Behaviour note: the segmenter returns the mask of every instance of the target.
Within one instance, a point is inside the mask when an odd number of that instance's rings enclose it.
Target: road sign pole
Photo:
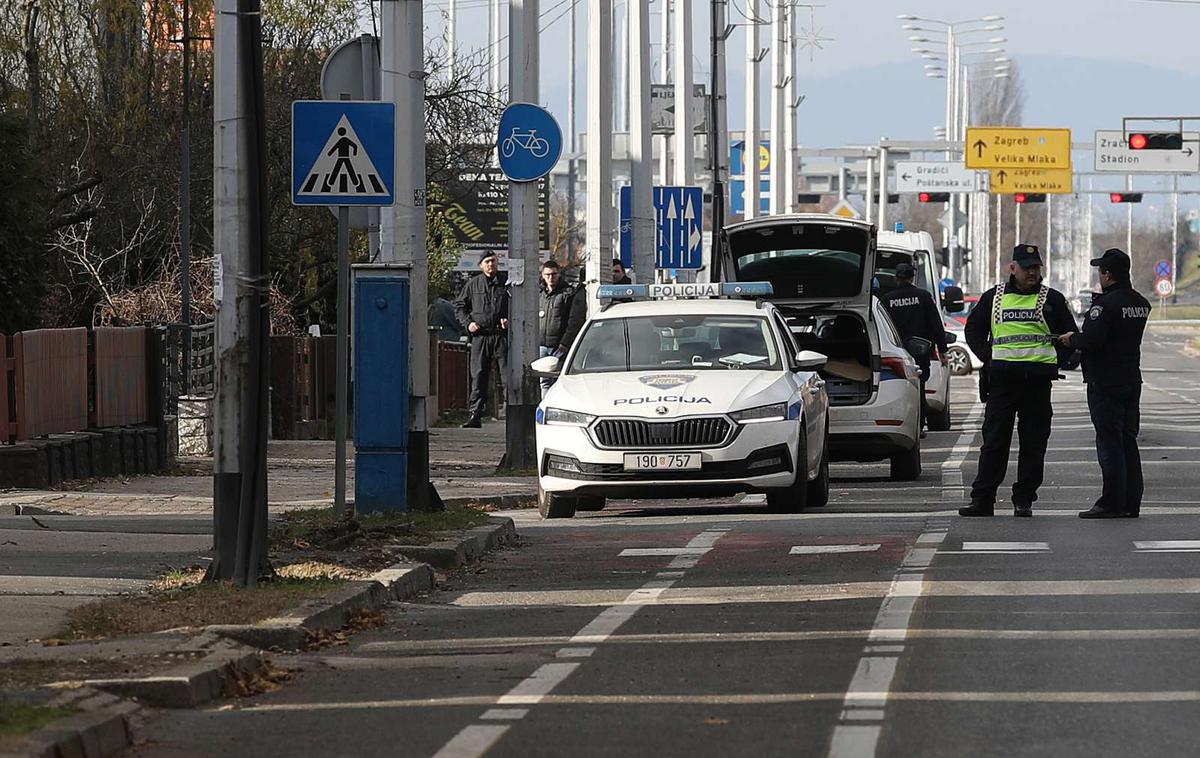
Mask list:
[[[653,200],[653,163],[650,115],[650,47],[649,4],[644,3],[629,3],[629,52],[628,59],[631,65],[629,97],[630,132],[629,136],[630,174],[630,239],[632,250],[632,264],[639,283],[651,282],[655,268],[655,210]]]
[[[878,217],[877,228],[881,230],[885,229],[887,221],[888,171],[888,149],[881,145],[879,149],[879,173],[878,192],[879,196],[878,209]]]
[[[336,357],[335,440],[335,496],[334,501],[335,513],[339,519],[347,516],[346,501],[346,457],[347,437],[349,341],[349,232],[350,221],[348,206],[338,206],[336,303],[337,309]]]
[[[674,74],[674,100],[675,184],[687,187],[693,183],[694,167],[694,123],[692,109],[693,94],[692,25],[692,3],[685,0],[676,3],[674,10],[675,39],[673,68]]]
[[[1014,247],[1017,245],[1022,244],[1021,233],[1021,211],[1023,204],[1021,203],[1016,203],[1014,242]]]
[[[772,81],[771,126],[770,134],[772,154],[770,168],[770,192],[769,213],[775,215],[783,213],[787,207],[784,199],[786,161],[783,156],[787,148],[784,135],[784,123],[786,111],[785,95],[786,79],[786,64],[785,51],[787,40],[785,24],[787,9],[785,2],[775,2],[773,6],[771,51],[773,74]]]
[[[866,183],[864,203],[864,217],[869,221],[875,216],[875,201],[874,196],[876,191],[875,172],[875,158],[866,158]],[[881,202],[886,202],[886,197],[881,197]]]
[[[598,304],[594,283],[611,283],[612,234],[612,142],[607,139],[588,139],[587,144],[587,182],[586,219],[587,279],[589,283],[589,311],[594,311]],[[611,89],[612,85],[611,34],[612,0],[589,0],[588,6],[587,119],[587,132],[590,136],[607,134],[611,123],[612,106]]]
[[[671,58],[672,54],[671,37],[673,0],[661,0],[660,43],[660,84],[671,84]],[[662,186],[670,185],[671,173],[670,158],[672,137],[668,133],[661,136],[661,150],[658,183]]]
[[[1172,231],[1171,270],[1171,278],[1172,288],[1174,292],[1177,282],[1177,270],[1178,242],[1179,186],[1178,175],[1173,177],[1172,207],[1171,224]]]
[[[759,65],[759,0],[747,0],[747,14],[749,19],[745,25],[746,43],[745,126],[742,158],[744,182],[744,219],[752,219],[759,215],[760,194],[759,163],[759,115],[758,111],[760,82]]]
[[[1133,208],[1133,203],[1126,204],[1127,210],[1127,241],[1126,252],[1132,260],[1133,256],[1132,242],[1133,236],[1132,216]],[[1126,191],[1132,191],[1132,175],[1126,175]]]

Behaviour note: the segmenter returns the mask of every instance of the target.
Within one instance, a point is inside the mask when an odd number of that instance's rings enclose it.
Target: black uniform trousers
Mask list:
[[[971,503],[994,504],[998,487],[1006,474],[1015,419],[1019,438],[1017,478],[1013,485],[1013,504],[1031,505],[1037,498],[1037,491],[1044,478],[1044,460],[1051,429],[1051,379],[1023,379],[1016,381],[992,375],[982,429],[983,439],[976,478],[971,491]]]
[[[1093,383],[1087,383],[1087,397],[1090,414],[1095,429],[1097,456],[1103,479],[1102,493],[1095,506],[1117,513],[1139,514],[1144,487],[1140,455],[1137,440],[1140,421],[1140,384],[1112,387],[1103,387]]]
[[[477,333],[471,337],[470,350],[471,391],[469,403],[471,418],[480,418],[485,410],[487,395],[492,385],[491,367],[494,360],[498,366],[501,383],[508,377],[507,364],[508,357],[507,342],[507,335],[503,333],[495,333],[481,334]]]
[[[921,394],[920,413],[920,425],[919,429],[924,429],[927,423],[928,411],[928,396],[926,392],[926,387],[931,375],[931,357],[927,357],[917,360],[921,372],[920,389]]]

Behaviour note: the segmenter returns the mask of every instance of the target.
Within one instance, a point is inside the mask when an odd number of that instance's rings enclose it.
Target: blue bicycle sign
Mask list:
[[[558,123],[548,111],[536,105],[525,103],[514,103],[507,108],[501,116],[497,138],[497,149],[500,167],[510,180],[518,182],[534,181],[548,174],[558,161],[561,154],[563,139]]]
[[[508,138],[504,140],[501,146],[501,154],[506,158],[512,158],[518,148],[529,151],[535,158],[544,158],[549,154],[550,146],[549,141],[536,137],[536,130],[522,131],[514,128]]]

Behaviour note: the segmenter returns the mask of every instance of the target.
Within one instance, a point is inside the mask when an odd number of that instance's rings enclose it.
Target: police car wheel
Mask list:
[[[964,350],[956,348],[950,348],[947,352],[947,363],[952,375],[957,376],[967,375],[971,373],[971,365],[969,357]]]
[[[914,481],[920,478],[922,468],[921,464],[920,445],[919,439],[912,449],[890,457],[890,478],[894,481]]]
[[[562,495],[557,493],[547,492],[539,487],[538,494],[538,509],[542,519],[569,518],[574,517],[577,507],[577,499],[572,497]]]
[[[818,474],[816,478],[807,484],[807,507],[824,507],[829,501],[829,464],[828,439],[826,435],[826,440]]]
[[[796,461],[794,468],[796,474],[792,485],[786,488],[768,491],[767,496],[768,509],[775,513],[796,513],[802,511],[807,505],[808,493],[806,436],[802,431],[799,438]]]

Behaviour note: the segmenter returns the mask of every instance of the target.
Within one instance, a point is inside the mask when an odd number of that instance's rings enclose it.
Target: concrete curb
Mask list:
[[[427,545],[392,545],[387,550],[414,560],[422,561],[440,569],[454,569],[476,560],[486,553],[502,545],[515,541],[517,535],[513,519],[506,517],[492,517],[489,525],[468,530],[466,536],[458,540],[448,540],[431,543]]]
[[[537,494],[535,488],[526,494],[510,494],[483,496],[465,496],[444,498],[443,503],[448,507],[463,507],[473,504],[490,506],[500,509],[512,509],[519,508],[523,502],[536,501]]]
[[[66,758],[102,758],[117,754],[133,744],[131,718],[140,709],[137,704],[91,688],[84,687],[59,694],[47,703],[52,706],[74,708],[79,712],[55,721],[42,729],[26,735],[10,749],[0,754],[0,758]]]

